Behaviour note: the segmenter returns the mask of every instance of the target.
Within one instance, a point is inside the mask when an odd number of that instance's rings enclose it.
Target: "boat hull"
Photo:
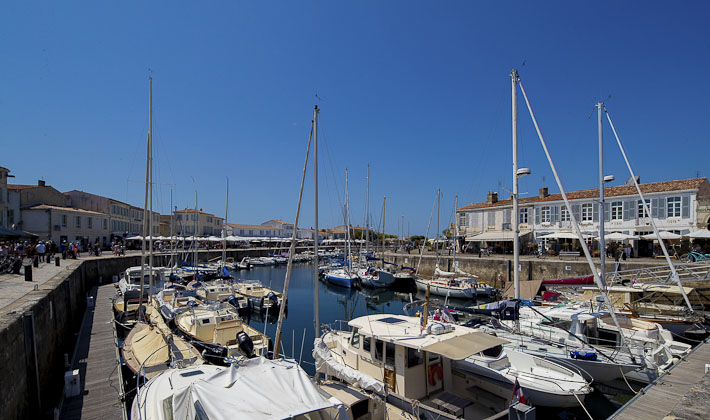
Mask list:
[[[446,297],[465,299],[470,299],[475,297],[476,293],[472,287],[463,289],[461,288],[453,288],[447,287],[440,285],[434,284],[430,284],[430,293]],[[427,288],[427,282],[419,280],[415,280],[418,289],[422,291],[426,292]]]
[[[358,279],[357,277],[346,277],[328,273],[324,276],[328,282],[335,285],[348,288],[352,288],[355,284]]]

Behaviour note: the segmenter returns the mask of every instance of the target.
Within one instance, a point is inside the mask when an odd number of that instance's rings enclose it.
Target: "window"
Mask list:
[[[87,217],[87,228],[91,229],[92,227],[93,222],[92,217]]]
[[[519,223],[522,224],[527,224],[528,222],[528,208],[521,208],[519,212]]]
[[[363,351],[368,354],[370,353],[371,345],[371,338],[369,337],[363,337],[362,341],[363,343]]]
[[[459,216],[459,226],[461,227],[465,227],[466,225],[466,215],[463,213],[462,212]]]
[[[681,217],[681,197],[667,197],[667,217]]]
[[[375,360],[380,361],[384,360],[383,359],[382,355],[383,349],[383,341],[379,340],[380,339],[375,339],[375,352],[374,356]]]
[[[591,203],[585,203],[581,205],[582,215],[582,220],[583,222],[588,221],[592,221],[593,219],[593,204]]]
[[[570,221],[570,215],[566,206],[567,205],[562,205],[561,208],[561,216],[560,220],[563,221]]]
[[[623,206],[621,201],[616,201],[618,202],[612,202],[611,205],[611,220],[622,220],[623,216]]]
[[[107,219],[103,219],[103,229],[106,230],[108,229],[108,223]]]
[[[422,352],[419,351],[415,349],[407,347],[407,368],[409,368],[417,366],[423,363],[423,359]]]
[[[541,207],[541,223],[550,223],[551,221],[551,211],[549,206],[543,206],[545,207]]]
[[[495,212],[493,211],[489,211],[491,212],[487,212],[488,222],[488,227],[495,226]]]
[[[645,207],[643,204],[642,200],[638,200],[638,214],[640,218],[648,218],[649,216],[648,212],[645,211]],[[645,199],[646,203],[650,211],[651,204],[650,199]]]
[[[351,342],[350,343],[353,348],[360,348],[360,334],[357,333],[357,328],[355,328],[353,332],[353,334],[351,338]]]
[[[389,342],[385,342],[385,364],[390,366],[394,366],[395,362],[395,347],[394,343]]]
[[[8,210],[8,215],[7,219],[9,224],[13,224],[14,222],[14,210]]]
[[[79,216],[75,216],[75,226],[76,228],[80,228],[81,226],[81,217]]]
[[[62,227],[67,227],[67,215],[61,215],[61,223]]]

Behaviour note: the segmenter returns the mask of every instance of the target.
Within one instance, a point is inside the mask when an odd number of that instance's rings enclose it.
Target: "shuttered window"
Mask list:
[[[667,209],[667,217],[681,217],[681,197],[669,197],[666,199]]]

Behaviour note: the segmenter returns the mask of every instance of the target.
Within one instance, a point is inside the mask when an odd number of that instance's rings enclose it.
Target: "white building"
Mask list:
[[[605,207],[603,213],[606,232],[619,232],[639,237],[652,232],[651,217],[659,229],[683,235],[703,227],[703,221],[698,221],[698,206],[710,196],[710,184],[706,178],[689,179],[641,184],[641,189],[650,207],[650,214],[646,214],[634,186],[615,186],[605,188]],[[467,242],[500,243],[501,248],[507,248],[512,242],[513,233],[511,227],[512,199],[498,201],[497,194],[489,192],[487,202],[473,203],[457,209],[457,220],[460,234],[465,236]],[[526,197],[519,200],[519,223],[521,243],[533,241],[546,245],[547,240],[539,237],[552,233],[572,232],[571,219],[560,194],[548,194],[547,188],[541,188],[538,197]],[[599,236],[599,189],[588,189],[568,193],[572,211],[583,232],[593,237]],[[652,241],[644,241],[640,239],[633,241],[634,252],[638,253],[640,247],[643,256],[652,245]]]
[[[84,246],[97,241],[103,246],[110,244],[110,231],[108,223],[108,215],[92,211],[67,207],[63,207],[43,204],[22,209],[23,229],[38,235],[40,240],[50,239],[58,244],[62,241],[73,242],[80,241]]]
[[[262,237],[266,238],[271,237],[285,237],[282,228],[278,227],[259,225],[237,224],[228,223],[227,225],[232,229],[233,235],[243,237]]]

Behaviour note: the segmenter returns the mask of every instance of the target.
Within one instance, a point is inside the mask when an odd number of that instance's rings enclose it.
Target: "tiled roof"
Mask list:
[[[265,222],[264,223],[274,222],[289,225],[293,225],[293,223],[288,222],[281,220],[277,220],[273,219]]]
[[[653,193],[699,189],[704,184],[708,183],[707,178],[695,178],[691,179],[677,180],[640,184],[642,193]],[[608,187],[604,188],[605,197],[628,196],[633,196],[638,194],[634,185],[629,186],[624,185]],[[459,211],[481,208],[500,207],[512,205],[512,199],[500,200],[494,203],[483,202],[473,203],[457,209]],[[538,196],[521,198],[518,201],[520,205],[529,204],[538,202],[561,201],[563,196],[559,193],[555,193],[543,198]],[[587,189],[566,193],[569,200],[593,198],[599,196],[599,188],[595,189]]]
[[[81,213],[98,215],[103,216],[108,216],[102,213],[86,210],[69,207],[65,207],[57,206],[42,204],[43,205],[38,205],[30,207],[26,210],[53,210],[66,211],[77,212]]]
[[[182,210],[176,210],[175,213],[198,213],[207,215],[212,216],[216,218],[222,219],[222,218],[211,213],[205,212],[201,210],[189,209],[184,209]]]

